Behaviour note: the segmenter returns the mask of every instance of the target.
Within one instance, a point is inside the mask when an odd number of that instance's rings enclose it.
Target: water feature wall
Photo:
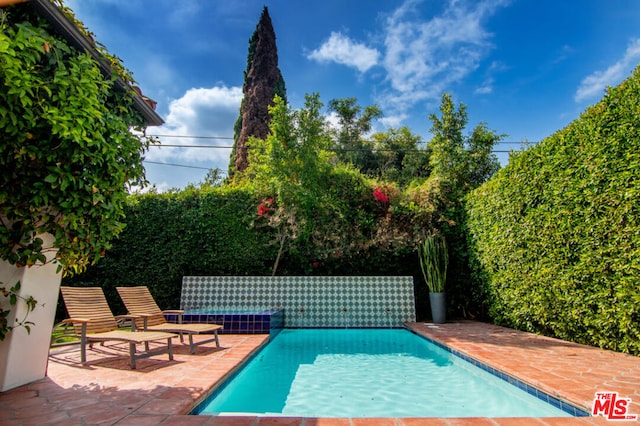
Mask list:
[[[284,309],[284,327],[401,327],[406,321],[415,321],[415,310],[413,277],[407,276],[282,276],[276,277],[254,276],[184,276],[182,286],[181,309],[188,311],[198,309]]]

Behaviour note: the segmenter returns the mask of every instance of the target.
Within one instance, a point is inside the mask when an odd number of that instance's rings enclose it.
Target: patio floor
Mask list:
[[[206,397],[214,385],[233,371],[241,361],[260,348],[269,338],[264,335],[220,335],[221,348],[201,345],[194,356],[189,354],[188,347],[176,344],[174,361],[168,361],[165,355],[139,360],[137,370],[130,370],[126,346],[116,345],[97,346],[89,354],[88,364],[78,365],[79,349],[75,346],[55,349],[51,351],[47,378],[0,394],[0,425],[58,424],[63,425],[295,425],[316,426],[343,425],[525,425],[608,424],[604,417],[562,418],[503,418],[345,419],[186,416],[196,402]],[[463,321],[438,325],[421,323],[406,324],[413,330],[509,375],[590,411],[595,391],[617,391],[621,397],[632,398],[629,414],[640,414],[640,358],[561,341],[478,322]]]

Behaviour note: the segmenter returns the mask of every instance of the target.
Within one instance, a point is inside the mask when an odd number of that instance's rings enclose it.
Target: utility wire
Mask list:
[[[200,136],[178,135],[167,135],[153,134],[149,134],[146,136],[153,137],[158,137],[179,138],[183,138],[204,139],[222,139],[231,140],[235,139],[233,137],[215,136]]]
[[[157,134],[153,135],[146,135],[152,137],[180,138],[191,139],[208,139],[233,140],[233,137],[223,136],[201,136],[179,135],[166,135]],[[497,141],[496,144],[537,144],[537,141]],[[207,147],[204,145],[197,145],[193,146],[181,145],[155,144],[151,146],[171,146],[182,147],[180,146],[189,147]],[[219,148],[230,148],[232,147],[226,146],[219,146]],[[368,142],[374,142],[369,140],[365,140]],[[216,145],[211,147],[217,147]]]
[[[367,151],[376,152],[427,152],[423,149],[403,149],[381,148],[326,148],[325,151],[340,152],[369,152]],[[160,145],[156,144],[149,147],[160,148],[164,147],[167,148],[209,148],[232,149],[234,146],[218,145],[178,145],[164,144]],[[265,148],[254,146],[243,146],[238,149],[265,149]],[[491,152],[504,153],[510,152],[513,150],[504,150],[492,149]]]
[[[413,149],[409,150],[386,148],[327,148],[326,151],[339,152],[392,152],[415,153],[425,152],[426,150]],[[218,145],[191,145],[169,144],[154,144],[149,147],[163,148],[161,147],[186,148],[220,149],[232,149],[234,146]],[[259,147],[245,146],[243,147],[237,147],[237,149],[259,149],[263,150],[267,148]],[[508,153],[512,150],[491,150],[495,153]]]
[[[186,165],[159,162],[147,160],[143,160],[144,164],[145,163],[170,166],[187,168],[196,169],[207,170],[211,170],[212,168],[203,167]]]
[[[166,147],[191,148],[213,148],[230,149],[234,147],[232,146],[220,145],[193,145],[171,144],[153,144],[149,146],[152,147],[159,147],[157,148]],[[248,149],[250,148],[255,149],[255,147],[244,147],[242,148]]]
[[[328,148],[327,151],[340,152],[363,152],[367,151],[378,152],[399,152],[410,153],[425,152],[425,150],[404,150],[385,148],[376,149],[368,148]],[[150,147],[187,148],[216,149],[232,149],[234,146],[222,145],[192,145],[170,144],[151,144]],[[217,136],[200,136],[178,135],[161,135],[147,135],[153,137],[182,138],[203,139],[233,140],[233,137]],[[148,160],[144,160],[145,163],[168,166],[179,167],[203,170],[211,170],[211,168],[187,165],[152,161]],[[498,141],[497,144],[511,144],[532,145],[538,142],[524,142]],[[509,153],[513,150],[492,150],[493,153]],[[263,148],[246,146],[239,149],[265,149]]]

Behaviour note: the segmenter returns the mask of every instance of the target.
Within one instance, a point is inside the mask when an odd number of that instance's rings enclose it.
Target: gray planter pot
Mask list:
[[[432,317],[434,323],[445,323],[446,319],[446,295],[444,292],[438,293],[430,292],[429,295]]]

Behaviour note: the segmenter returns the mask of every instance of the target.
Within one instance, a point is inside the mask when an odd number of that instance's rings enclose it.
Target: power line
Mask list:
[[[171,144],[153,144],[149,146],[152,147],[159,147],[157,148],[165,147],[188,148],[211,148],[230,149],[234,147],[232,146],[218,145],[193,145]],[[253,147],[242,147],[248,149]]]
[[[167,135],[156,134],[152,135],[148,135],[146,136],[155,137],[177,138],[192,139],[202,139],[225,140],[233,140],[233,137],[225,136],[212,136],[198,135],[194,136],[188,135]],[[155,144],[151,146],[183,147],[201,147],[224,148],[232,148],[232,146],[219,146],[197,145],[181,145],[159,144]],[[537,141],[497,141],[496,144],[519,144],[530,145],[537,144]],[[370,140],[367,140],[367,142],[374,142]]]
[[[220,139],[231,140],[235,139],[233,137],[217,136],[200,136],[178,135],[168,135],[154,134],[151,134],[146,136],[155,137],[160,137],[179,138],[183,138],[204,139]]]
[[[159,162],[148,160],[143,160],[144,163],[159,165],[169,166],[203,170],[208,170],[206,171],[212,170],[217,168],[213,167],[214,168],[195,166],[171,163]],[[498,151],[492,151],[492,152],[497,153],[509,153],[513,151]],[[218,170],[222,170],[218,168]]]
[[[426,152],[426,150],[413,149],[411,150],[406,149],[378,148],[326,148],[325,151],[340,152],[392,152],[415,153],[419,153]],[[191,145],[169,144],[154,144],[149,147],[163,148],[161,147],[176,148],[192,148],[215,149],[232,149],[234,146],[216,145]],[[238,149],[259,149],[263,150],[267,148],[260,147],[245,146],[236,148]],[[495,153],[507,153],[512,152],[512,150],[491,150]]]
[[[376,152],[393,152],[416,153],[425,152],[425,150],[403,150],[387,148],[371,149],[373,148],[328,148],[327,151],[340,152],[363,152],[367,151]],[[155,147],[159,148],[163,147],[172,148],[190,148],[213,149],[232,149],[234,146],[222,145],[193,145],[171,144],[151,144],[150,147]],[[200,136],[178,135],[150,135],[148,136],[161,137],[181,138],[202,139],[212,139],[233,140],[233,137],[217,136]],[[145,163],[202,170],[212,170],[212,168],[180,164],[159,162],[147,160],[144,160]],[[496,144],[519,144],[524,145],[531,144],[535,144],[538,142],[522,142],[500,141]],[[492,153],[508,153],[513,152],[513,150],[492,150]],[[265,149],[265,148],[246,146],[240,149]]]
[[[212,168],[201,167],[197,166],[184,165],[171,163],[166,163],[147,160],[143,160],[144,163],[154,164],[159,165],[163,165],[170,166],[187,168],[196,169],[207,170],[211,170]]]

